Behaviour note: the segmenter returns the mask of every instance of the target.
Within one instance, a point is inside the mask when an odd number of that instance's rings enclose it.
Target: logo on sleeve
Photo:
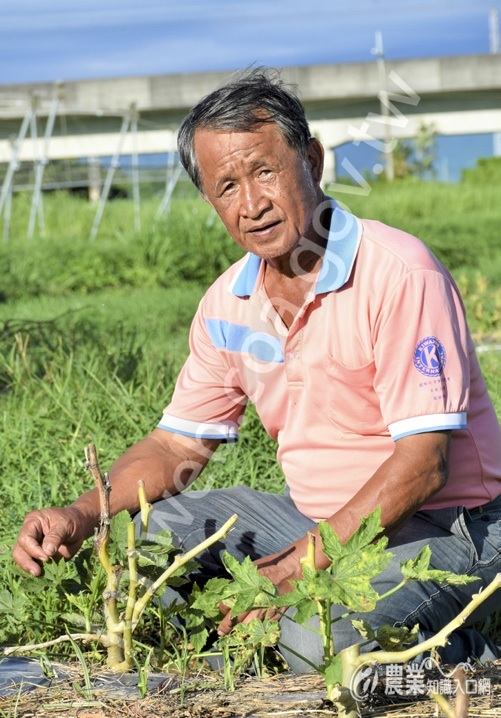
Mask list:
[[[446,362],[446,352],[441,342],[435,337],[427,337],[419,342],[414,353],[414,365],[419,372],[427,376],[438,376],[443,372]]]

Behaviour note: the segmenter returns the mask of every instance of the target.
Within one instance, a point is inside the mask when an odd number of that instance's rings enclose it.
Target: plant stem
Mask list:
[[[239,517],[235,513],[218,531],[184,554],[178,554],[174,559],[172,563],[161,575],[158,579],[151,584],[141,598],[136,602],[133,613],[132,620],[132,631],[136,628],[138,622],[144,610],[153,597],[156,591],[182,566],[210,546],[225,537]]]
[[[96,641],[107,647],[108,643],[106,637],[101,634],[91,633],[93,634],[81,633],[75,634],[65,634],[49,641],[36,644],[32,644],[9,647],[3,648],[1,652],[6,656],[38,650],[53,646],[63,642],[81,640],[85,642]]]
[[[327,698],[332,701],[337,710],[339,718],[357,718],[358,714],[356,707],[356,702],[351,689],[351,684],[352,678],[356,670],[356,658],[359,656],[360,648],[359,644],[354,644],[340,652],[342,667],[342,685],[337,684],[333,685],[327,685]]]
[[[413,659],[420,653],[434,648],[438,646],[445,646],[448,638],[451,633],[462,625],[467,618],[480,604],[501,587],[501,573],[499,573],[491,582],[487,587],[477,594],[473,595],[471,600],[465,608],[452,620],[436,634],[423,642],[402,651],[376,651],[359,655],[356,660],[355,667],[374,661],[382,664],[399,663],[405,663]]]
[[[437,705],[442,711],[445,714],[446,718],[458,718],[455,710],[443,695],[437,693],[431,692],[430,697],[435,701]]]
[[[128,553],[129,583],[128,598],[125,612],[123,637],[124,641],[124,660],[128,667],[132,667],[133,660],[132,649],[132,617],[137,598],[138,577],[136,547],[135,544],[135,524],[131,521],[128,527],[127,536],[128,534]]]
[[[138,483],[138,494],[140,507],[141,529],[140,537],[146,536],[148,532],[149,520],[150,515],[152,508],[151,504],[147,500],[145,489],[144,481],[140,480]]]
[[[108,665],[113,671],[115,666],[121,666],[124,659],[122,644],[123,623],[121,625],[117,604],[119,581],[119,575],[117,567],[113,566],[110,560],[108,548],[110,532],[110,515],[109,496],[111,489],[108,473],[103,476],[99,466],[95,444],[89,444],[85,449],[86,467],[92,475],[96,484],[99,493],[100,509],[101,513],[99,528],[94,541],[94,546],[107,577],[107,583],[103,594],[104,602],[104,611],[107,629],[108,641]]]

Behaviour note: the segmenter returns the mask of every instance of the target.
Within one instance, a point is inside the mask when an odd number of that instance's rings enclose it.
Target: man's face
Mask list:
[[[206,129],[196,131],[194,146],[204,188],[203,196],[214,208],[231,236],[244,250],[249,251],[266,260],[288,256],[298,245],[303,235],[315,241],[315,233],[312,225],[313,215],[323,196],[319,187],[322,172],[323,150],[318,141],[311,139],[306,159],[300,158],[274,124],[263,124],[254,132],[221,131]]]

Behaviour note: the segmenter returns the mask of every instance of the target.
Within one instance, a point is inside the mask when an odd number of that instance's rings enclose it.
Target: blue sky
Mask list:
[[[363,61],[371,61],[376,29],[383,32],[386,57],[396,58],[483,53],[489,52],[489,8],[497,7],[501,16],[501,0],[332,0],[162,0],[0,0],[0,84],[26,82],[234,69],[254,63],[276,66]]]
[[[0,0],[0,85],[31,82],[239,69],[256,63],[273,66],[372,61],[376,30],[383,33],[385,54],[388,59],[481,53],[489,53],[489,11],[496,7],[501,18],[501,0],[302,0],[123,0]],[[458,180],[462,167],[473,166],[478,156],[491,156],[493,149],[492,135],[459,138],[460,151],[449,138],[439,138],[437,165],[441,179]],[[339,161],[346,154],[360,169],[374,165],[374,151],[346,146],[339,150]]]

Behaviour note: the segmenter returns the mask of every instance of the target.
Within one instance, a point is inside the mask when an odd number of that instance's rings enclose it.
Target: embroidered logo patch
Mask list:
[[[446,362],[446,352],[441,342],[435,337],[427,337],[420,341],[416,348],[414,355],[414,365],[419,372],[427,376],[438,376],[443,372]]]

